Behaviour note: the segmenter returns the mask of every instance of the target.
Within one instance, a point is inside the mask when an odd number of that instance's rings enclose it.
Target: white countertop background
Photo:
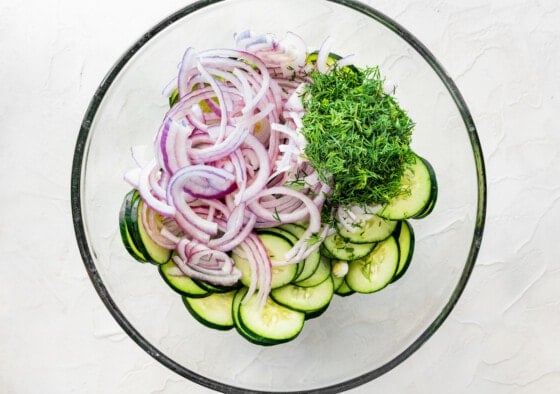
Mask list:
[[[474,118],[485,155],[488,189],[487,222],[479,258],[464,294],[443,326],[421,349],[392,371],[352,393],[555,393],[560,391],[560,104],[560,3],[555,0],[404,0],[368,0],[369,4],[400,22],[432,51],[460,88]],[[70,208],[70,173],[74,146],[80,123],[93,92],[113,63],[138,37],[162,19],[190,2],[186,0],[149,1],[119,0],[78,1],[70,0],[0,0],[0,394],[50,393],[211,393],[208,389],[189,382],[160,365],[136,345],[113,320],[92,287],[76,247]]]

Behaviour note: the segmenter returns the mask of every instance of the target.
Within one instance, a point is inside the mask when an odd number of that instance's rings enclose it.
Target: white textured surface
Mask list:
[[[560,86],[560,6],[556,1],[484,0],[465,2],[445,0],[405,1],[371,0],[367,3],[390,15],[416,35],[431,50],[455,80],[473,114],[485,154],[489,191],[487,224],[480,256],[464,295],[439,331],[416,353],[390,373],[352,392],[361,393],[554,393],[560,385],[560,361],[558,339],[560,325],[560,243],[554,240],[560,230],[560,190],[558,93]],[[0,393],[206,393],[211,392],[175,375],[148,356],[121,331],[98,298],[84,270],[74,240],[69,201],[70,168],[77,130],[91,96],[108,69],[129,45],[156,22],[184,5],[186,1],[76,1],[0,0],[0,182],[0,252]]]

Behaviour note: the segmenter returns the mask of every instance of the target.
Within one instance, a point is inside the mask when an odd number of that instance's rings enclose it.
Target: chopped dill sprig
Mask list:
[[[313,167],[317,170],[321,180],[329,184],[333,190],[326,200],[327,215],[338,206],[383,204],[403,192],[400,180],[406,165],[413,160],[410,144],[412,131],[414,124],[407,114],[398,104],[393,96],[384,92],[383,81],[378,67],[361,69],[354,67],[336,67],[327,73],[311,72],[312,83],[307,86],[302,98],[305,110],[302,132],[307,141],[305,154]]]
[[[275,220],[279,222],[283,222],[282,221],[278,212],[277,208],[275,207],[274,209],[274,213],[272,215]]]

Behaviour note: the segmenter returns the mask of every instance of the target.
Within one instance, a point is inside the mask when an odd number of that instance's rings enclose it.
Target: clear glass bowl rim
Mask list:
[[[103,79],[90,102],[80,126],[73,157],[71,176],[71,210],[77,244],[87,272],[99,296],[113,317],[130,338],[152,357],[172,371],[200,385],[220,392],[237,393],[253,393],[262,392],[234,386],[210,379],[184,367],[168,357],[143,337],[127,319],[111,297],[98,272],[88,244],[82,213],[81,192],[84,161],[87,150],[87,141],[93,120],[104,97],[114,81],[129,61],[143,46],[160,32],[178,20],[194,12],[210,5],[231,0],[198,0],[168,16],[149,30],[129,48],[113,66]],[[442,81],[459,110],[471,143],[476,170],[478,195],[474,230],[470,248],[461,276],[449,300],[433,322],[421,333],[417,339],[394,358],[378,368],[357,377],[329,386],[304,391],[308,393],[338,393],[364,384],[380,376],[394,368],[410,356],[426,342],[438,329],[453,309],[465,287],[475,264],[482,240],[486,213],[486,178],[483,154],[480,142],[474,122],[466,103],[456,85],[432,53],[410,32],[391,18],[370,6],[354,0],[324,0],[350,8],[377,21],[398,35],[420,54]]]

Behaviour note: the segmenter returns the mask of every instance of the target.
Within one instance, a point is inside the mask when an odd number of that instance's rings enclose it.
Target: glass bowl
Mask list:
[[[203,386],[226,392],[276,391],[339,392],[365,383],[396,367],[431,337],[449,314],[463,290],[475,263],[484,228],[486,188],[482,152],[471,115],[458,89],[429,50],[402,26],[374,9],[355,1],[295,0],[212,0],[193,3],[165,19],[145,34],[119,59],[103,81],[92,99],[80,129],[74,155],[71,185],[72,211],[78,245],[86,268],[100,297],[121,327],[140,347],[169,369]],[[247,29],[282,36],[289,31],[299,34],[310,47],[318,48],[327,35],[334,39],[333,53],[354,54],[358,65],[379,65],[384,76],[395,84],[397,99],[416,123],[411,147],[431,162],[438,176],[439,193],[435,210],[426,219],[413,221],[416,238],[415,254],[409,269],[401,279],[376,294],[334,298],[327,312],[318,318],[307,321],[304,329],[295,340],[278,346],[262,347],[249,343],[233,331],[212,330],[196,322],[184,308],[181,298],[164,283],[154,266],[134,262],[122,246],[118,226],[118,213],[123,196],[130,188],[123,180],[123,173],[133,166],[130,146],[150,144],[169,103],[161,92],[176,75],[178,64],[187,46],[203,49],[234,46],[233,34]]]

